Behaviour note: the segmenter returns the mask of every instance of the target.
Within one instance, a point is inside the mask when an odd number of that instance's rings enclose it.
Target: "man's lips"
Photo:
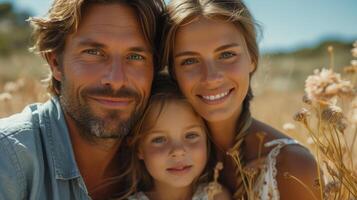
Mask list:
[[[116,108],[125,107],[129,105],[133,100],[134,99],[129,98],[125,98],[109,97],[93,96],[89,96],[89,99],[93,100],[97,102],[103,106],[105,107]]]

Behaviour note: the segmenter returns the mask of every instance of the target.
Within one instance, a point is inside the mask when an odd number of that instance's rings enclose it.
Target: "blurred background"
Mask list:
[[[346,66],[350,65],[352,58],[351,52],[352,44],[357,38],[357,0],[289,0],[245,0],[262,29],[259,38],[259,43],[262,54],[258,70],[253,79],[253,89],[255,96],[252,105],[252,112],[255,117],[264,121],[283,131],[284,124],[293,122],[292,115],[303,106],[301,100],[304,89],[304,82],[308,75],[312,74],[314,69],[323,67],[328,68],[330,59],[327,50],[328,46],[334,46],[334,58],[335,70],[340,72]],[[27,50],[31,45],[31,29],[26,20],[29,16],[44,16],[51,3],[51,0],[0,0],[0,117],[5,117],[22,110],[25,105],[33,102],[44,101],[48,98],[45,87],[40,82],[48,76],[48,68],[40,56],[31,53]],[[284,131],[304,143],[306,142],[306,138],[299,126],[293,131]]]

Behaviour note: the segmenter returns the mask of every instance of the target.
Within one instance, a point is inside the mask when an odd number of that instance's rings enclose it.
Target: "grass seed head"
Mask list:
[[[310,114],[310,113],[306,108],[302,108],[301,110],[297,112],[294,116],[294,120],[298,122],[304,122],[308,119],[307,118]]]
[[[321,119],[326,122],[332,124],[336,124],[340,122],[344,116],[341,108],[337,106],[333,105],[330,105],[322,110],[321,115]]]

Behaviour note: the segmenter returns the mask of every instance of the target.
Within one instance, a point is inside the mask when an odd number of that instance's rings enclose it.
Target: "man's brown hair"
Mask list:
[[[72,33],[76,32],[86,7],[91,4],[112,4],[117,3],[130,6],[136,13],[144,35],[145,40],[147,41],[151,48],[154,56],[154,64],[156,72],[160,70],[161,68],[158,63],[158,53],[157,49],[159,46],[161,36],[160,32],[163,18],[163,13],[165,9],[165,4],[163,0],[54,0],[46,16],[42,18],[38,17],[30,18],[29,20],[34,29],[33,35],[34,45],[31,50],[41,54],[47,61],[49,52],[55,53],[58,57],[61,63],[61,56],[63,53],[67,36]],[[49,92],[56,94],[55,90],[59,91],[60,87],[60,82],[53,78],[51,73],[48,79],[49,85]]]

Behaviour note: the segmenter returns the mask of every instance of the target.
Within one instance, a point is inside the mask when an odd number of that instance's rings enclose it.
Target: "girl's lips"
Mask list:
[[[187,165],[185,166],[180,166],[168,168],[166,170],[170,173],[176,175],[180,175],[185,173],[189,171],[190,171],[190,170],[192,167],[192,165]]]

